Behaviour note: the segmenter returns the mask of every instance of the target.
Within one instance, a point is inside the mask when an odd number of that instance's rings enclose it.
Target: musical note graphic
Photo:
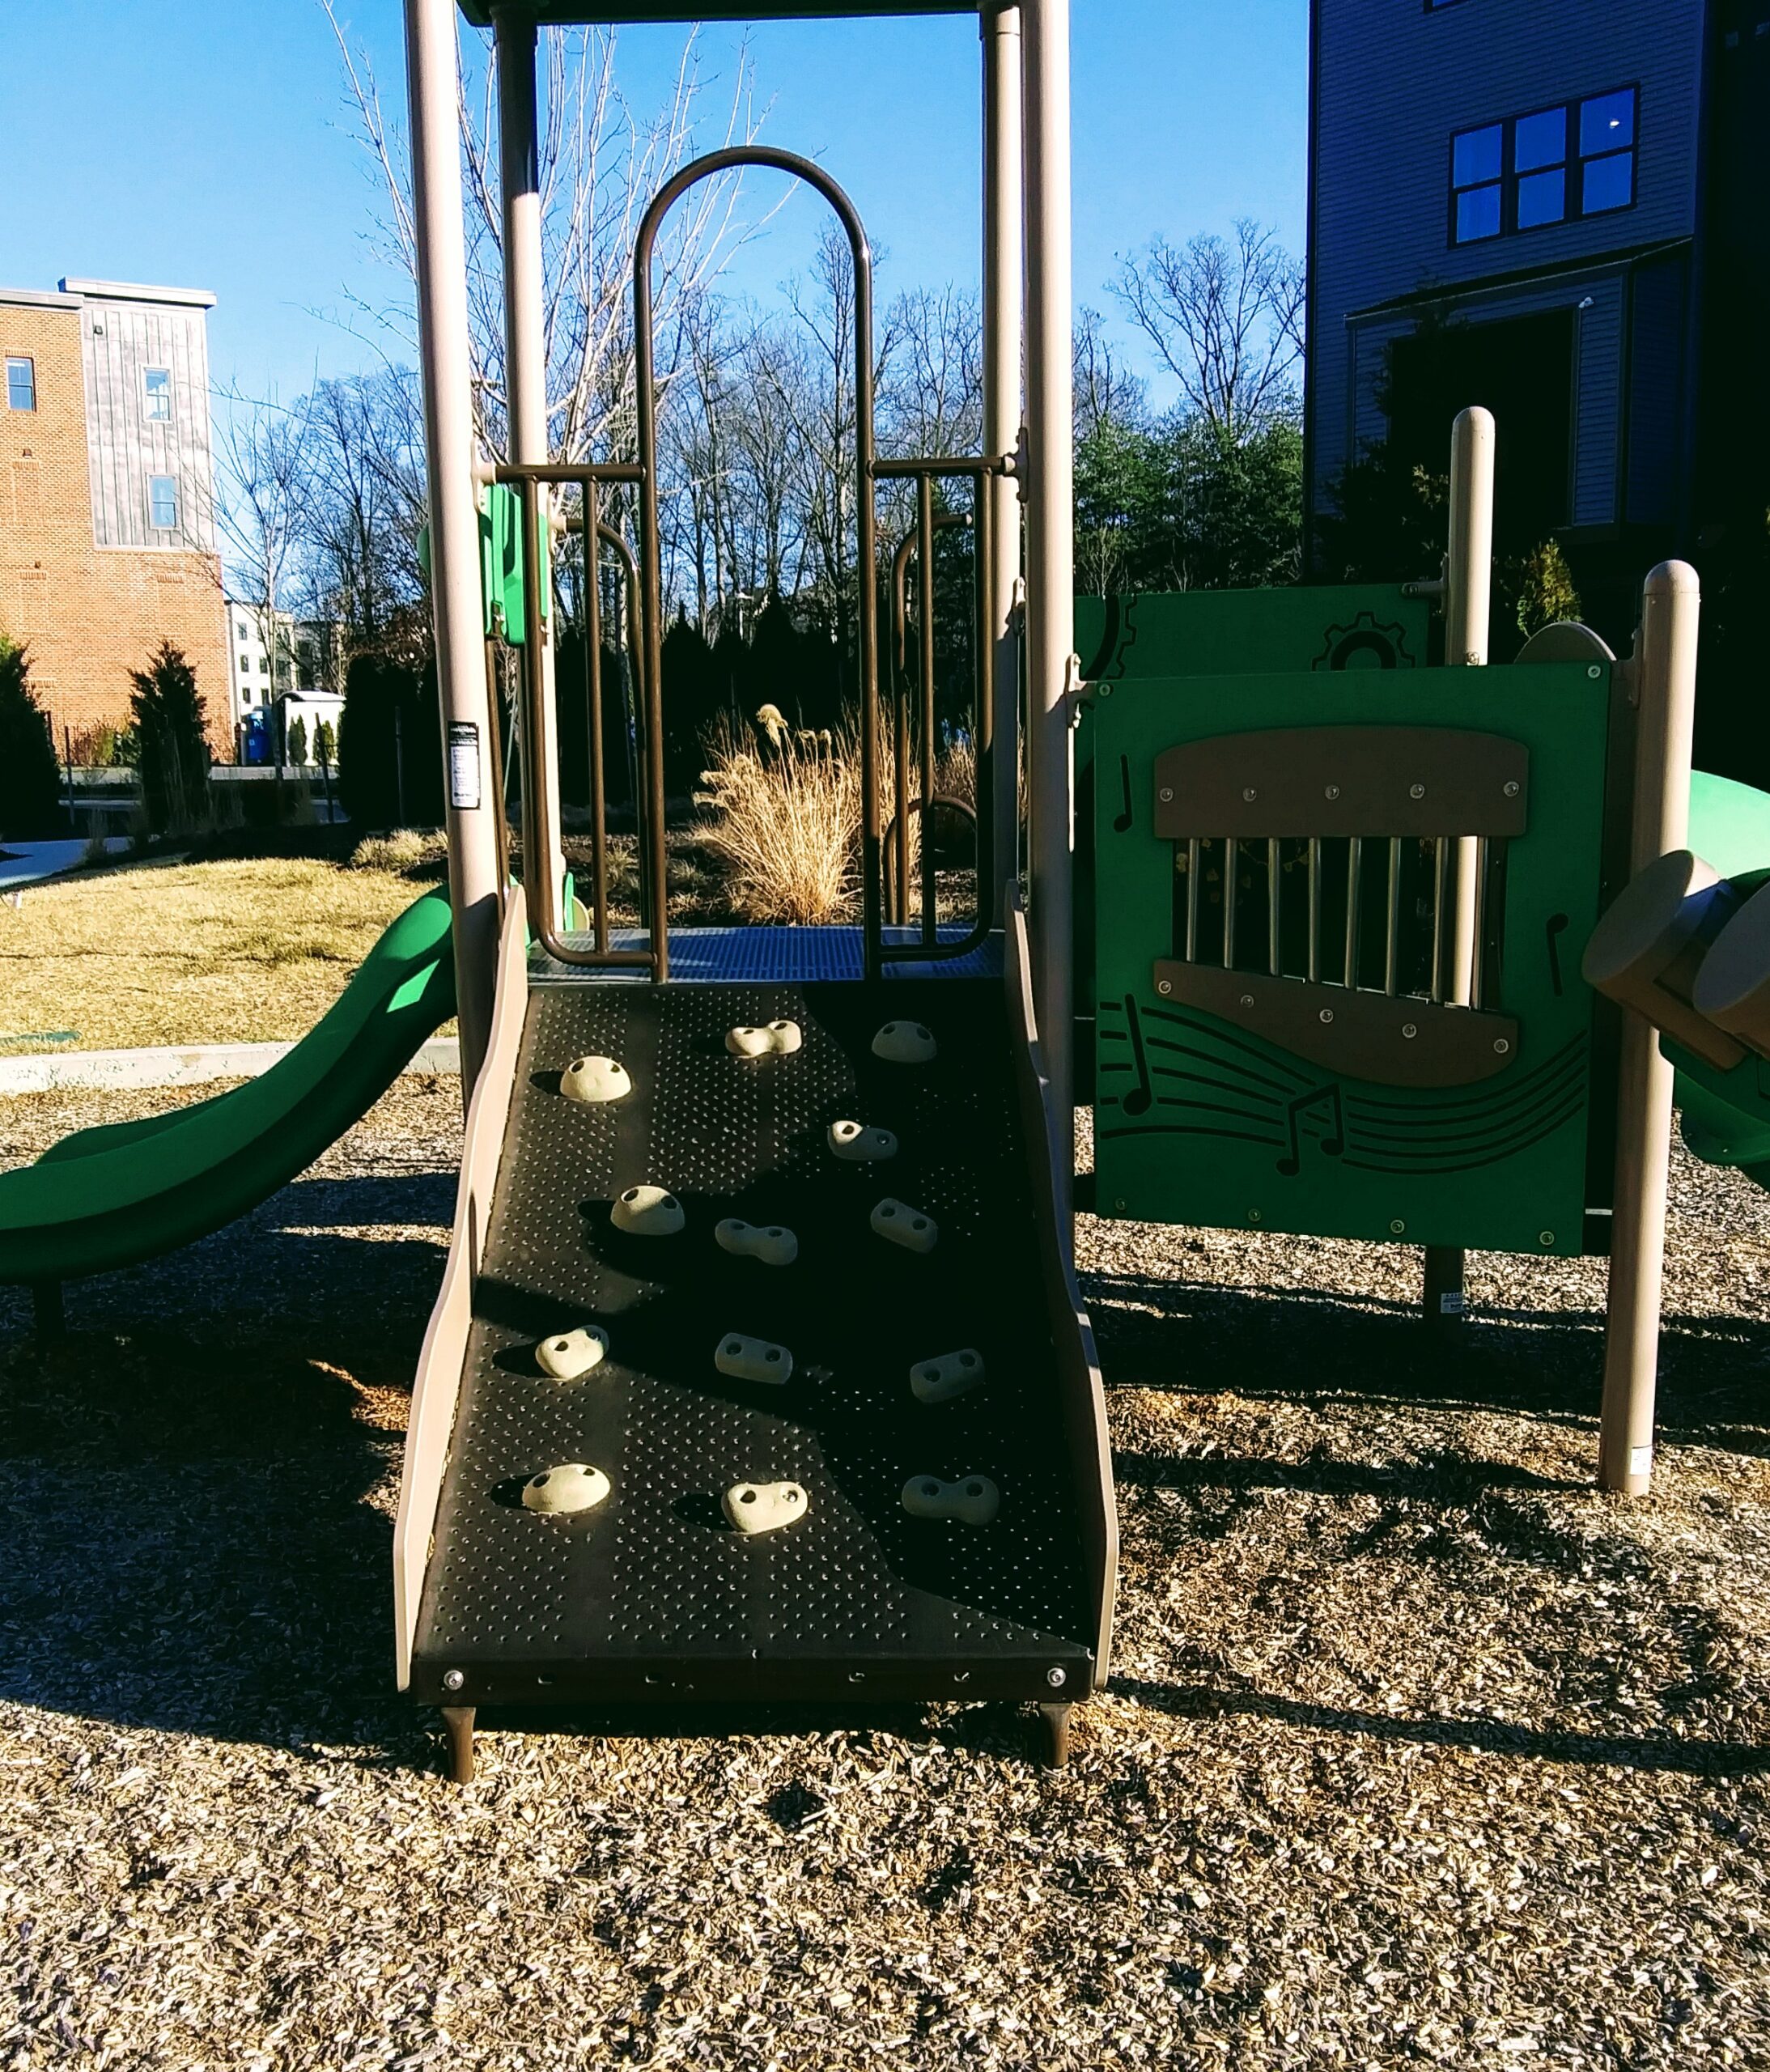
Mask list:
[[[1552,988],[1556,997],[1560,997],[1564,991],[1558,938],[1569,924],[1568,915],[1558,912],[1551,915],[1546,923],[1546,936]]]
[[[1148,1112],[1152,1098],[1150,1076],[1136,1000],[1127,996],[1124,1003],[1138,1082],[1138,1085],[1122,1098],[1119,1106],[1126,1115],[1135,1116]]]
[[[1113,824],[1114,832],[1122,833],[1128,830],[1133,824],[1131,775],[1127,755],[1122,754],[1120,759],[1123,804],[1122,811],[1115,816]]]
[[[1329,1122],[1329,1130],[1318,1140],[1323,1153],[1338,1158],[1343,1150],[1343,1124],[1339,1085],[1334,1083],[1309,1090],[1289,1102],[1286,1111],[1289,1151],[1277,1161],[1277,1171],[1286,1176],[1296,1176],[1301,1170],[1302,1140],[1301,1123],[1309,1115],[1326,1108]]]

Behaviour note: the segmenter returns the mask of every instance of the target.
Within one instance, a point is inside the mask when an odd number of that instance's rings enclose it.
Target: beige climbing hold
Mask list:
[[[534,1512],[557,1514],[581,1512],[602,1503],[610,1493],[611,1484],[601,1469],[584,1463],[559,1464],[532,1476],[524,1485],[522,1500],[524,1507]]]
[[[558,1381],[571,1381],[590,1371],[602,1361],[609,1348],[609,1334],[599,1327],[588,1326],[542,1339],[536,1348],[536,1361],[544,1373]]]
[[[900,1200],[888,1197],[877,1203],[870,1216],[872,1229],[889,1241],[920,1255],[932,1252],[938,1241],[938,1226],[934,1220]]]
[[[830,1123],[827,1134],[830,1148],[837,1157],[854,1162],[876,1161],[895,1157],[898,1148],[898,1139],[890,1131],[846,1119]]]
[[[630,1076],[619,1061],[603,1056],[586,1056],[575,1059],[561,1076],[561,1091],[567,1098],[588,1104],[612,1102],[625,1098],[633,1089]]]
[[[763,1534],[792,1524],[809,1514],[809,1499],[802,1486],[792,1482],[764,1483],[739,1483],[726,1490],[722,1501],[727,1518],[739,1531],[752,1535]]]
[[[887,1061],[906,1064],[921,1064],[932,1061],[937,1055],[938,1046],[932,1032],[921,1024],[908,1021],[894,1021],[884,1025],[875,1034],[871,1047],[874,1055]]]
[[[798,1024],[788,1019],[779,1019],[762,1025],[737,1025],[728,1030],[725,1040],[727,1050],[735,1055],[745,1058],[792,1055],[800,1049],[804,1035]]]
[[[798,1242],[795,1233],[783,1225],[755,1226],[735,1217],[721,1221],[715,1228],[715,1240],[723,1250],[735,1255],[753,1257],[768,1265],[783,1266],[793,1263],[798,1254]]]
[[[723,1374],[755,1382],[783,1384],[790,1378],[793,1367],[793,1355],[786,1347],[732,1332],[722,1338],[715,1353],[715,1365]]]
[[[914,1476],[904,1486],[902,1501],[906,1510],[918,1519],[948,1520],[967,1525],[985,1526],[993,1521],[1000,1508],[1000,1497],[997,1486],[986,1476],[973,1475],[948,1482],[931,1475]]]
[[[985,1379],[985,1365],[982,1355],[974,1348],[965,1348],[914,1365],[910,1375],[911,1391],[920,1402],[932,1404],[946,1402],[977,1386]]]
[[[677,1233],[685,1227],[686,1216],[679,1201],[666,1190],[649,1183],[627,1189],[614,1201],[610,1218],[615,1227],[629,1233],[648,1236],[666,1236]]]

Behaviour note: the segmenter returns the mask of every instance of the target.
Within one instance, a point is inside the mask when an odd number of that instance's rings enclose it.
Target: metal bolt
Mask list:
[[[1544,1230],[1539,1233],[1539,1242],[1546,1247],[1552,1246],[1555,1242],[1555,1233],[1550,1230]]]
[[[1053,1688],[1061,1688],[1067,1682],[1067,1672],[1061,1666],[1055,1666],[1047,1671],[1046,1680],[1049,1686]]]
[[[1403,1233],[1406,1226],[1403,1220],[1398,1218],[1391,1220],[1389,1227],[1391,1233],[1399,1236]]]
[[[1401,1034],[1405,1039],[1412,1039],[1417,1036],[1418,1031],[1416,1025],[1410,1022],[1403,1025]]]
[[[1240,996],[1240,1004],[1246,1008],[1251,1008],[1254,1004],[1254,1000],[1252,995],[1245,993]]]
[[[1257,792],[1254,788],[1249,787],[1243,789],[1242,796],[1244,802],[1251,803],[1254,801],[1257,796]]]
[[[1424,798],[1426,788],[1423,783],[1416,783],[1410,786],[1410,797],[1416,800]]]
[[[1098,686],[1098,695],[1103,698],[1110,697],[1113,693],[1113,686],[1110,684],[1103,684]]]
[[[1171,981],[1164,979],[1158,982],[1157,989],[1159,993],[1165,996],[1171,994],[1173,988]]]
[[[1521,788],[1518,780],[1507,780],[1503,788],[1504,795],[1509,798],[1518,796]]]
[[[1174,796],[1171,788],[1162,788],[1158,793],[1160,800],[1164,803],[1170,803]]]
[[[1335,1017],[1333,1009],[1323,1008],[1319,1013],[1319,1020],[1324,1025],[1331,1024]]]
[[[1253,1225],[1259,1225],[1263,1220],[1263,1212],[1257,1208],[1249,1211],[1249,1222]]]
[[[464,1687],[465,1681],[465,1673],[458,1669],[451,1669],[444,1675],[443,1682],[444,1688],[450,1691],[459,1691]]]
[[[1497,1055],[1504,1055],[1509,1052],[1510,1047],[1509,1041],[1503,1038],[1495,1039],[1493,1047]]]
[[[1118,1212],[1123,1212],[1126,1209],[1127,1203],[1125,1198],[1116,1198],[1114,1203],[1114,1209]]]
[[[1324,796],[1330,801],[1337,800],[1341,795],[1340,788],[1336,784],[1330,784],[1325,788]]]
[[[1590,679],[1595,681],[1600,678],[1603,673],[1603,665],[1597,664],[1589,665],[1587,673]]]

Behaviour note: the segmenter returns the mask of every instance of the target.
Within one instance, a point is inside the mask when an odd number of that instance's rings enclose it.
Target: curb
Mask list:
[[[56,1055],[36,1055],[0,1059],[0,1097],[74,1089],[116,1090],[193,1085],[258,1076],[296,1048],[294,1042],[260,1042],[70,1052]],[[406,1074],[455,1074],[460,1072],[459,1043],[455,1038],[427,1039],[402,1070]]]

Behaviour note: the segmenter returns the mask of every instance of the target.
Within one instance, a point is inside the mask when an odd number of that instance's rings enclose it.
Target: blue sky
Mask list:
[[[353,298],[384,304],[398,287],[370,250],[375,187],[349,125],[333,34],[316,0],[11,0],[0,83],[0,126],[11,163],[33,175],[0,222],[0,282],[46,288],[68,274],[212,288],[211,355],[215,379],[253,394],[295,394],[313,377],[371,364],[374,350],[348,328]],[[1105,284],[1118,261],[1159,231],[1179,240],[1253,213],[1301,249],[1305,173],[1306,0],[1074,0],[1077,299],[1109,308]],[[978,40],[974,19],[759,24],[748,32],[767,141],[816,155],[849,188],[885,256],[881,290],[977,277]],[[817,220],[809,203],[784,211],[740,259],[738,286],[761,293],[801,264]],[[681,30],[622,30],[618,66],[622,87],[641,110],[660,103],[681,46]],[[341,0],[353,40],[368,50],[389,103],[404,107],[398,0]],[[703,31],[703,71],[730,80],[741,31],[719,26]]]

